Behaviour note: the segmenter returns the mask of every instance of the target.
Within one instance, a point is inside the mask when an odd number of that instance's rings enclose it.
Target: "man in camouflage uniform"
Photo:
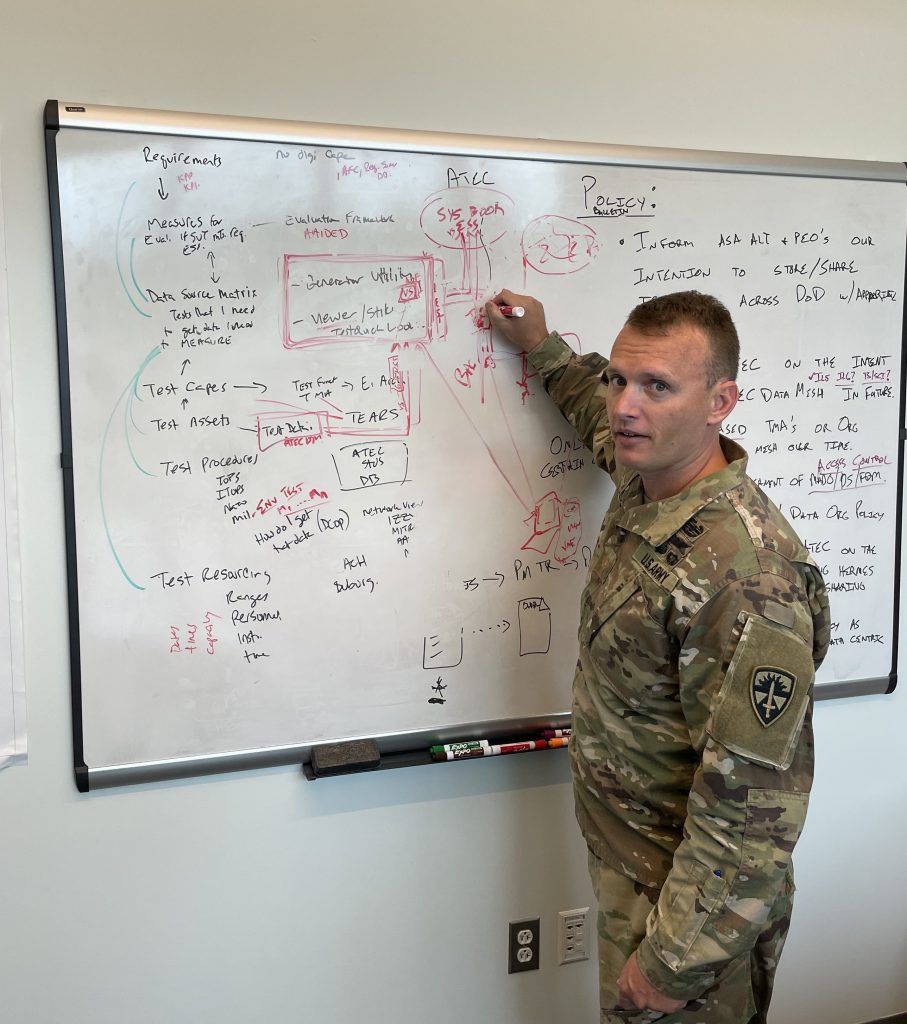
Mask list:
[[[731,316],[719,301],[692,291],[659,297],[637,306],[614,343],[610,361],[596,354],[577,356],[547,325],[538,301],[504,290],[486,306],[491,325],[527,353],[545,388],[615,484],[616,492],[602,527],[582,601],[570,747],[577,816],[589,849],[591,874],[598,901],[602,1023],[659,1020],[664,1024],[745,1024],[765,1021],[776,965],[788,928],[793,892],[791,854],[803,826],[813,771],[812,700],[814,673],[826,653],[831,628],[821,574],[791,527],[746,473],[747,453],[719,433],[721,424],[736,405],[739,346]],[[500,305],[523,305],[521,319],[503,316]]]

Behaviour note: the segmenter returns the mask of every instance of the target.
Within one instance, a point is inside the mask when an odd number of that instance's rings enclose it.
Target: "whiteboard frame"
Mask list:
[[[649,147],[635,147],[595,143],[423,131],[180,112],[54,101],[48,100],[45,110],[45,130],[74,128],[255,141],[390,150],[402,152],[584,163],[590,162],[621,166],[879,181],[907,183],[907,167],[900,163]]]
[[[84,129],[172,136],[328,146],[424,154],[597,164],[615,166],[899,183],[907,187],[907,164],[902,163],[646,147],[435,132],[135,108],[48,100],[44,109],[44,120],[58,336],[63,486],[67,556],[74,768],[77,788],[81,791],[292,764],[304,765],[310,758],[312,744],[281,746],[89,768],[85,763],[83,746],[77,562],[67,324],[55,137],[61,129]],[[543,718],[520,718],[441,729],[367,737],[376,739],[389,767],[428,762],[427,746],[459,739],[468,728],[470,738],[520,738],[569,724],[569,710]],[[902,328],[896,522],[892,667],[888,677],[825,683],[815,687],[816,701],[892,692],[896,685],[901,564],[901,548],[907,366],[903,344],[907,338],[907,301]],[[400,756],[419,751],[426,755],[400,761]]]

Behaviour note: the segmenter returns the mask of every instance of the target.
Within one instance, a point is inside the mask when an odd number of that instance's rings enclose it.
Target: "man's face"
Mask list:
[[[616,462],[639,472],[649,498],[660,499],[677,493],[689,483],[714,470],[716,457],[724,463],[717,442],[718,427],[734,406],[737,395],[736,384],[725,381],[708,388],[705,368],[710,346],[701,329],[680,324],[665,335],[646,335],[626,325],[615,340],[606,376],[608,384],[608,414],[614,440]]]

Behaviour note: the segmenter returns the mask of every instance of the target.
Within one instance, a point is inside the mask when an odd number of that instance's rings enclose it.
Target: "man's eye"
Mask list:
[[[668,386],[665,382],[661,381],[653,381],[650,386],[656,392],[661,393],[669,391]]]
[[[625,382],[623,378],[617,375],[612,375],[607,379],[607,383],[612,386],[623,386]]]

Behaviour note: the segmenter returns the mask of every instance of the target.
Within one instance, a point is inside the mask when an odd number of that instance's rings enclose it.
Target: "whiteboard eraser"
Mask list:
[[[374,739],[365,739],[341,743],[325,744],[311,747],[311,768],[316,778],[377,768],[380,763],[380,753],[377,743]]]

